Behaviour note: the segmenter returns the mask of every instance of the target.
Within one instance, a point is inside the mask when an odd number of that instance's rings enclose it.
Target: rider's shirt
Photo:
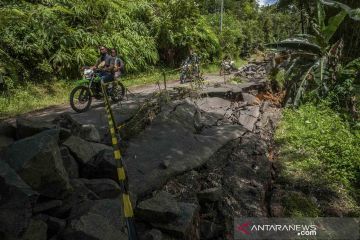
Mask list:
[[[100,68],[100,69],[105,67],[108,68],[114,65],[113,60],[113,59],[110,55],[106,54],[104,55],[103,55],[98,59],[97,64],[98,68]],[[112,70],[107,70],[107,72],[112,72]]]

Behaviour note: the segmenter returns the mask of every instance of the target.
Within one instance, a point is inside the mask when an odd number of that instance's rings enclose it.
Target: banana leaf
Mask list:
[[[302,51],[309,52],[317,54],[321,54],[321,48],[317,45],[308,41],[307,39],[299,38],[291,38],[279,42],[270,44],[266,44],[266,47],[271,48],[275,48],[281,50],[289,50]]]
[[[337,1],[331,0],[318,0],[323,4],[329,6],[344,9],[342,10],[346,11],[350,18],[351,18],[357,21],[360,21],[360,8],[354,9],[351,8],[345,4],[342,3]]]

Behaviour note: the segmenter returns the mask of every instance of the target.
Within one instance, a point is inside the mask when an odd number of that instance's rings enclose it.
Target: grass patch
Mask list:
[[[202,71],[206,74],[215,74],[213,73],[219,74],[221,65],[221,62],[217,63],[214,63],[202,66]],[[243,59],[237,59],[239,60],[235,60],[235,65],[238,69],[239,68],[247,64],[248,62],[247,60]]]
[[[304,192],[317,195],[317,197],[326,199],[341,206],[349,211],[359,215],[359,205],[356,203],[359,199],[360,165],[360,138],[351,132],[349,124],[342,119],[339,114],[332,110],[324,104],[317,106],[310,104],[302,105],[298,110],[286,109],[284,112],[282,121],[276,132],[275,141],[280,148],[278,162],[281,167],[279,181],[286,184],[294,186]],[[300,206],[297,215],[303,209],[303,214],[307,215],[306,208]],[[321,192],[327,192],[321,197]],[[292,199],[288,200],[291,205]]]
[[[299,193],[295,192],[290,192],[283,200],[283,205],[285,209],[285,213],[287,216],[298,217],[319,217],[320,213],[320,211],[314,202],[309,198]]]
[[[140,86],[142,85],[153,84],[159,81],[160,81],[160,84],[163,84],[164,77],[163,75],[163,71],[158,69],[156,69],[151,72],[145,73],[126,76],[123,79],[124,84],[128,87]],[[171,69],[167,69],[165,70],[166,74],[166,81],[170,81],[179,79],[179,71],[175,71]]]
[[[6,94],[0,95],[0,119],[43,108],[50,106],[55,105],[63,104],[69,102],[69,94],[71,90],[74,86],[74,83],[62,81],[57,82],[51,82],[39,84],[32,83],[28,82],[23,85],[11,90]]]

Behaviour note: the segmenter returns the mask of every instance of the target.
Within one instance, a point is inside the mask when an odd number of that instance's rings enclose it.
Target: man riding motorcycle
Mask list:
[[[96,63],[93,67],[90,68],[93,70],[99,70],[99,75],[101,79],[102,82],[105,83],[110,82],[114,80],[114,63],[113,59],[108,53],[108,51],[106,47],[102,46],[101,45],[99,49],[100,51],[100,56]]]

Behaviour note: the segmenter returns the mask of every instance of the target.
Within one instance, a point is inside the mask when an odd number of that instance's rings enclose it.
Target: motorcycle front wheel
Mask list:
[[[186,82],[186,74],[185,73],[181,73],[180,76],[180,83],[183,84]]]
[[[112,101],[116,103],[117,102],[121,101],[124,98],[125,94],[125,87],[122,82],[120,82],[113,83],[113,87],[112,85],[110,96]]]
[[[92,100],[91,93],[88,87],[84,86],[77,86],[71,91],[70,96],[70,104],[73,110],[79,113],[86,112],[90,107]]]

